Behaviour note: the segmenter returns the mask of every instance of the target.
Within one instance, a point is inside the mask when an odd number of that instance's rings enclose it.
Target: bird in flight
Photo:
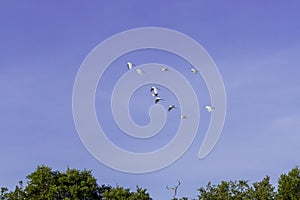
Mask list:
[[[170,70],[166,67],[162,67],[161,70],[164,72],[166,72]]]
[[[158,91],[159,89],[154,86],[152,86],[150,90],[150,92],[153,92],[152,96],[158,96]]]
[[[161,98],[157,96],[155,99],[155,104],[156,104],[160,101],[164,99],[161,99]]]
[[[194,74],[195,74],[199,72],[197,69],[193,68],[191,68],[191,72]]]
[[[142,74],[144,72],[140,69],[136,69],[135,71],[139,74]]]
[[[183,115],[181,115],[180,118],[183,119],[187,119],[187,116]]]
[[[214,110],[212,109],[216,109],[215,108],[208,105],[207,104],[204,108],[209,112],[212,112]]]
[[[175,105],[171,105],[168,107],[168,111],[170,111],[175,108],[176,108]]]
[[[127,62],[127,67],[130,71],[133,67],[133,66],[137,66],[131,62]]]

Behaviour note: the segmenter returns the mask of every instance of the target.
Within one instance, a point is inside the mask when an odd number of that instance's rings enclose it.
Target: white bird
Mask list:
[[[154,86],[152,88],[151,86],[150,92],[153,92],[152,96],[158,96],[158,91],[159,89]]]
[[[135,71],[139,74],[142,74],[144,72],[140,69],[136,69]]]
[[[175,105],[171,105],[168,107],[168,111],[170,111],[175,108],[176,108]]]
[[[194,74],[195,74],[199,72],[197,69],[193,68],[191,68],[191,72]]]
[[[130,71],[133,67],[134,66],[136,65],[130,62],[127,62],[127,67]]]
[[[160,101],[164,99],[161,99],[161,98],[157,96],[155,99],[155,104],[156,104]]]
[[[180,118],[183,119],[187,119],[187,116],[183,115],[181,115]]]
[[[212,109],[216,109],[215,108],[208,105],[206,106],[205,107],[205,108],[208,112],[212,112],[214,110]]]
[[[167,72],[169,69],[166,67],[164,67],[160,69],[164,72]]]

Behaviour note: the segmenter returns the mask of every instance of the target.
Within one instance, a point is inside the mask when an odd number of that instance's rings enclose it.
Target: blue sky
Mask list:
[[[0,130],[1,137],[0,154],[0,185],[12,188],[21,179],[25,180],[25,176],[33,171],[37,165],[44,164],[58,170],[64,170],[68,167],[82,169],[91,169],[99,182],[113,185],[117,184],[135,189],[135,185],[146,187],[155,199],[169,199],[173,194],[165,189],[166,185],[173,186],[179,178],[182,183],[179,189],[179,196],[196,197],[198,188],[210,181],[217,183],[222,180],[239,179],[248,179],[252,182],[261,180],[266,174],[270,175],[272,182],[276,183],[278,176],[299,164],[300,136],[300,91],[299,68],[300,36],[299,12],[300,3],[296,1],[239,1],[235,0],[221,1],[208,1],[204,0],[194,1],[109,1],[27,1],[4,0],[0,2]],[[129,29],[147,26],[164,27],[179,31],[193,38],[205,48],[217,64],[224,81],[227,97],[227,115],[225,125],[219,141],[209,156],[202,160],[197,159],[197,155],[209,118],[209,114],[203,114],[203,119],[200,123],[200,131],[190,149],[177,161],[167,168],[147,174],[130,174],[116,171],[105,166],[91,156],[80,141],[73,121],[72,110],[72,90],[77,71],[84,59],[94,47],[112,35]],[[141,125],[148,120],[139,116],[145,116],[145,109],[132,109],[133,116]],[[146,51],[143,56],[138,58],[142,62],[149,62]],[[112,137],[116,142],[126,147],[126,143]],[[105,124],[108,130],[114,131],[113,126]],[[96,96],[101,99],[101,86]],[[137,97],[144,92],[142,87],[140,93],[136,93]],[[151,55],[158,55],[158,52],[150,52]],[[205,91],[204,85],[200,82],[201,87]],[[106,85],[111,88],[113,82]]]

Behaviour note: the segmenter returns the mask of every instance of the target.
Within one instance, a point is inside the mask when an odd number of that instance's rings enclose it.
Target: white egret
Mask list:
[[[193,68],[191,68],[191,72],[194,74],[195,74],[199,72],[197,69]]]
[[[168,107],[168,111],[170,111],[175,108],[177,107],[175,105],[171,105]]]
[[[160,101],[164,99],[161,99],[161,98],[157,96],[155,99],[155,104],[156,104]]]
[[[139,74],[142,74],[144,72],[140,69],[136,69],[135,71]]]
[[[207,105],[204,107],[208,112],[212,112],[214,110],[212,109],[216,109],[214,107]]]
[[[131,62],[127,62],[127,67],[130,71],[133,67],[133,66],[137,66]]]
[[[166,72],[170,70],[166,67],[164,67],[160,69],[164,72]]]
[[[154,86],[152,88],[151,86],[150,92],[153,92],[152,96],[158,96],[158,91],[159,89]]]

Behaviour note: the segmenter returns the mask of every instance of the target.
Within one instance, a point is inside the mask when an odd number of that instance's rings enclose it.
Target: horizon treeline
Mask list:
[[[115,187],[103,184],[99,185],[96,178],[92,176],[92,171],[85,169],[81,171],[77,169],[72,169],[68,168],[65,172],[56,171],[45,165],[37,166],[35,171],[26,176],[26,184],[21,181],[16,185],[14,189],[10,191],[7,187],[1,186],[0,195],[0,200],[153,200],[147,189],[138,186],[133,190],[116,185]],[[174,188],[166,188],[174,192],[170,196],[170,200],[259,200],[300,200],[300,171],[298,165],[285,174],[281,174],[277,182],[277,190],[270,182],[270,178],[267,174],[261,181],[249,184],[248,180],[235,180],[223,181],[215,185],[209,181],[206,186],[201,186],[197,191],[199,192],[197,197],[177,197],[177,189],[179,189],[180,183]]]

